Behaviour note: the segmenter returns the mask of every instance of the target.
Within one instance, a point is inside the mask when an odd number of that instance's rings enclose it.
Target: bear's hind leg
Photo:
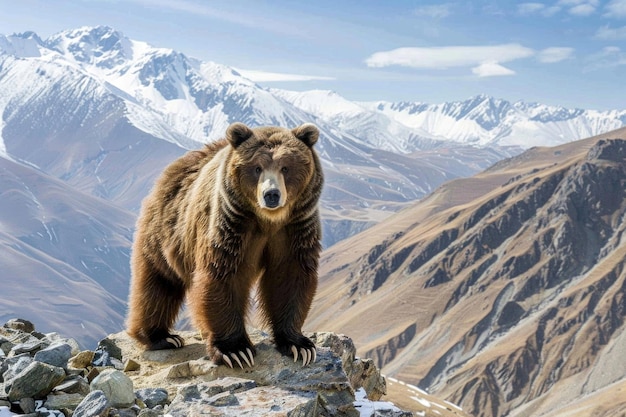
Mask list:
[[[155,270],[146,266],[144,261],[137,261],[134,268],[129,301],[129,312],[127,322],[127,332],[150,350],[172,349],[184,346],[184,341],[180,336],[171,334],[170,330],[174,324],[185,296],[185,288],[183,283],[169,279]]]

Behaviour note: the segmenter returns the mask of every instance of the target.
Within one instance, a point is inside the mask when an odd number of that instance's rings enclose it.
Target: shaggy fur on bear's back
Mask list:
[[[318,206],[323,180],[320,161],[313,148],[320,134],[315,126],[306,124],[292,130],[276,127],[251,128],[236,122],[228,128],[225,139],[188,153],[168,166],[143,204],[137,227],[132,256],[132,276],[128,323],[128,333],[151,349],[181,347],[182,340],[170,332],[185,296],[189,302],[194,323],[207,339],[209,353],[215,361],[252,365],[255,351],[245,331],[245,318],[251,286],[258,279],[260,307],[273,331],[277,348],[285,354],[300,355],[306,364],[315,358],[315,348],[312,342],[301,334],[301,330],[316,289],[321,233]]]

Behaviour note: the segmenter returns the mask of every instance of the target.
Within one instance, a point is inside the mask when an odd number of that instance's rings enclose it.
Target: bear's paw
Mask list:
[[[215,363],[224,363],[232,369],[236,365],[243,369],[244,369],[244,363],[249,367],[255,366],[254,355],[256,354],[256,350],[249,341],[245,339],[243,339],[236,341],[213,341],[211,346],[209,349],[209,355]]]
[[[275,337],[277,348],[284,356],[293,356],[294,364],[301,357],[303,367],[316,362],[317,354],[315,344],[308,338],[300,334],[300,335],[287,336],[283,337]]]
[[[177,349],[183,347],[185,343],[183,338],[177,335],[168,334],[166,337],[151,343],[148,350],[158,350],[173,349]]]

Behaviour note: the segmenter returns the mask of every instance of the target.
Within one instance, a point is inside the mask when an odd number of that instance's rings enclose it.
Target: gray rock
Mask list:
[[[90,393],[90,388],[89,384],[86,379],[80,376],[75,376],[77,377],[72,377],[66,380],[62,383],[58,385],[53,389],[53,393],[60,393],[73,394],[77,393],[85,396]]]
[[[104,392],[100,390],[95,390],[84,398],[74,411],[72,417],[104,417],[108,416],[110,405],[108,400]]]
[[[23,398],[19,400],[19,405],[22,411],[26,414],[27,414],[35,412],[35,402],[34,398]]]
[[[49,346],[35,353],[34,358],[35,360],[55,366],[66,368],[69,360],[71,356],[72,348],[69,344],[65,343],[57,343]]]
[[[122,353],[120,348],[116,346],[115,342],[109,339],[110,338],[105,338],[99,342],[98,346],[94,353],[93,361],[92,362],[94,366],[117,366],[121,365],[123,370]],[[117,362],[113,360],[117,360]]]
[[[90,385],[92,391],[99,390],[103,391],[108,399],[111,407],[120,408],[130,407],[135,403],[135,397],[133,387],[133,383],[129,377],[119,370],[111,369],[106,369],[94,378]]]
[[[204,398],[209,398],[221,393],[226,392],[234,393],[246,391],[255,388],[257,385],[255,381],[233,377],[227,377],[200,384],[192,384],[179,388],[176,396],[179,400],[186,401],[192,401]]]
[[[3,327],[17,330],[28,333],[32,333],[35,329],[34,323],[24,319],[14,318],[6,322]]]
[[[34,360],[27,354],[22,354],[22,355],[6,359],[0,367],[0,372],[2,375],[2,379],[7,387],[8,389],[14,378],[31,364]]]
[[[118,409],[113,412],[114,413],[110,412],[108,417],[137,417],[138,411],[140,410],[136,410],[132,408],[128,408],[124,409]]]
[[[71,338],[66,338],[62,336],[55,332],[51,332],[44,335],[43,340],[48,342],[51,344],[55,344],[64,343],[70,345],[72,350],[71,357],[77,354],[81,351],[80,347],[78,343],[75,339]]]
[[[44,404],[45,408],[54,410],[71,409],[75,409],[81,403],[85,396],[79,393],[68,394],[64,393],[59,393],[57,394],[52,394],[48,395]]]
[[[355,391],[362,387],[364,388],[369,399],[376,401],[380,399],[386,392],[386,382],[379,370],[371,359],[361,359],[355,357],[356,349],[352,340],[346,336],[328,332],[319,332],[313,334],[312,339],[317,346],[330,348],[332,352],[341,357],[343,368],[350,381],[352,387]]]
[[[211,381],[211,383],[192,384],[182,388],[166,410],[166,414],[174,417],[196,415],[243,416],[283,416],[316,417],[324,414],[324,408],[320,406],[320,398],[313,392],[306,392],[290,390],[272,386],[256,387],[234,393],[226,391],[211,395],[220,381]],[[254,386],[249,381],[240,385],[241,388]],[[349,415],[340,413],[332,415]]]
[[[136,397],[143,401],[145,405],[149,408],[154,408],[159,405],[166,406],[169,402],[169,398],[168,393],[165,389],[161,388],[146,388],[135,391]]]
[[[158,417],[164,415],[164,411],[162,410],[156,410],[148,408],[146,408],[141,410],[137,416],[138,417]]]
[[[210,406],[219,407],[235,406],[239,405],[239,401],[235,395],[228,392],[222,392],[224,393],[217,394],[211,397],[206,400],[206,404]]]
[[[9,401],[18,401],[23,398],[30,397],[43,397],[50,393],[53,388],[65,378],[65,372],[63,368],[57,367],[39,362],[34,361],[13,378],[8,393]]]
[[[36,352],[48,346],[47,342],[34,338],[34,340],[30,340],[26,342],[17,344],[13,347],[9,353],[9,356],[15,356],[24,353],[34,354]]]

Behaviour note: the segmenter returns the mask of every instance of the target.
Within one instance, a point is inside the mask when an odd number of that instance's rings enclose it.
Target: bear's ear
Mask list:
[[[306,123],[292,130],[293,135],[297,138],[303,141],[307,146],[312,147],[317,141],[319,137],[319,132],[318,128],[314,125],[310,123]]]
[[[253,131],[248,127],[244,124],[240,122],[237,122],[232,124],[227,128],[226,135],[227,140],[229,141],[233,148],[237,148],[239,146],[253,135]]]

